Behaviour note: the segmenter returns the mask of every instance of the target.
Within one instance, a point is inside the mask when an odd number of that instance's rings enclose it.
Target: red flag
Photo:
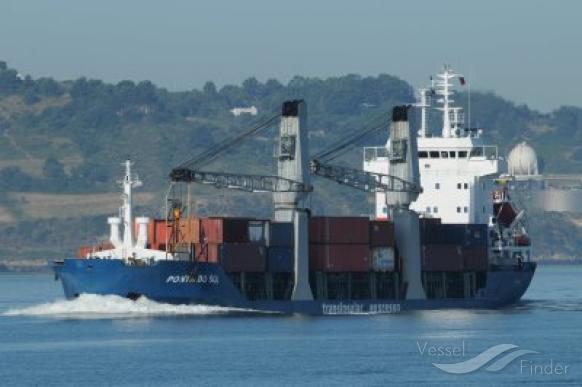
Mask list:
[[[461,85],[464,86],[466,82],[465,83],[465,78],[462,76],[460,76],[459,79]]]

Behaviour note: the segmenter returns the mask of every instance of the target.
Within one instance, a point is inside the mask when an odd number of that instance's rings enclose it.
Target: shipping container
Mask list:
[[[211,243],[201,244],[199,243],[194,245],[194,252],[196,261],[200,262],[219,263],[226,272],[262,272],[266,270],[266,257],[267,255],[265,246],[257,244],[245,243],[231,243],[221,244]]]
[[[477,272],[482,271],[487,271],[488,267],[488,254],[486,248],[466,248],[463,250],[464,262],[464,269],[467,271],[473,271]]]
[[[438,245],[426,245],[422,246],[422,270],[427,271],[463,271],[464,267],[464,260],[462,246],[454,245],[446,245],[440,244]]]
[[[372,270],[378,272],[395,271],[395,253],[394,248],[390,247],[376,247],[372,249]]]
[[[312,217],[310,220],[309,233],[310,243],[321,244],[364,244],[368,245],[370,240],[369,223],[369,219],[364,217]]]
[[[148,225],[148,242],[153,246],[158,246],[162,244],[165,245],[167,240],[169,227],[165,219],[152,219]]]
[[[189,218],[184,218],[179,221],[179,241],[185,243],[196,243],[200,242],[200,219],[195,217],[187,217]]]
[[[434,225],[438,225],[442,224],[442,222],[441,218],[428,218],[424,217],[426,218],[420,218],[419,220],[421,228],[422,227],[424,227]]]
[[[371,270],[370,247],[366,244],[328,244],[322,245],[312,244],[309,249],[310,253],[310,269],[315,271],[334,272],[364,272]]]
[[[394,229],[394,225],[392,222],[373,220],[375,221],[370,221],[370,245],[373,247],[379,246],[394,247],[395,242]]]
[[[456,245],[473,248],[484,247],[487,245],[487,225],[483,224],[447,224],[425,223],[421,223],[420,235],[422,244],[431,245]]]
[[[293,247],[294,243],[294,227],[293,223],[289,222],[270,222],[269,227],[269,235],[268,242],[269,246],[284,247]]]
[[[265,243],[267,239],[267,231],[269,222],[264,220],[248,220],[248,238],[249,242]]]
[[[266,247],[258,244],[242,243],[225,243],[220,248],[220,263],[224,270],[228,272],[264,272],[266,269]]]
[[[270,246],[268,250],[267,271],[274,273],[289,273],[293,272],[294,268],[294,259],[293,248],[291,247]]]
[[[248,227],[249,219],[245,218],[202,218],[200,224],[200,241],[210,243],[243,243],[248,242]]]

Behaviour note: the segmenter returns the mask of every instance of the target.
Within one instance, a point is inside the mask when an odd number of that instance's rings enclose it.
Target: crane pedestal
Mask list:
[[[420,231],[418,214],[410,210],[403,208],[395,208],[393,211],[393,219],[395,227],[395,238],[399,253],[402,258],[403,272],[403,280],[407,285],[406,290],[405,299],[427,299],[422,285],[421,270]]]
[[[309,281],[309,253],[308,238],[309,216],[307,210],[297,209],[294,214],[294,231],[295,235],[294,242],[294,286],[292,296],[292,300],[314,300]]]

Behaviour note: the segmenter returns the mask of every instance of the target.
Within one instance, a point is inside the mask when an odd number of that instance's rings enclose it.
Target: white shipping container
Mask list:
[[[389,271],[394,271],[395,265],[395,253],[394,248],[390,247],[377,247],[372,249],[372,267],[374,271],[384,272]]]

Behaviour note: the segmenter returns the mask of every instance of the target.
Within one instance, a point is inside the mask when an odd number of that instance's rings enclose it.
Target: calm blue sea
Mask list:
[[[386,316],[304,317],[259,316],[200,306],[170,306],[143,300],[134,302],[112,297],[87,296],[75,301],[63,301],[60,285],[48,274],[0,274],[0,385],[56,385],[61,386],[122,385],[408,385],[430,384],[434,385],[563,384],[582,385],[582,266],[541,266],[522,305],[503,310],[487,311],[450,310],[406,313]],[[516,359],[506,358],[509,364],[501,370],[486,370],[487,365],[467,374],[450,374],[432,365],[466,362],[467,367],[479,361],[478,355],[500,344],[515,344]]]

